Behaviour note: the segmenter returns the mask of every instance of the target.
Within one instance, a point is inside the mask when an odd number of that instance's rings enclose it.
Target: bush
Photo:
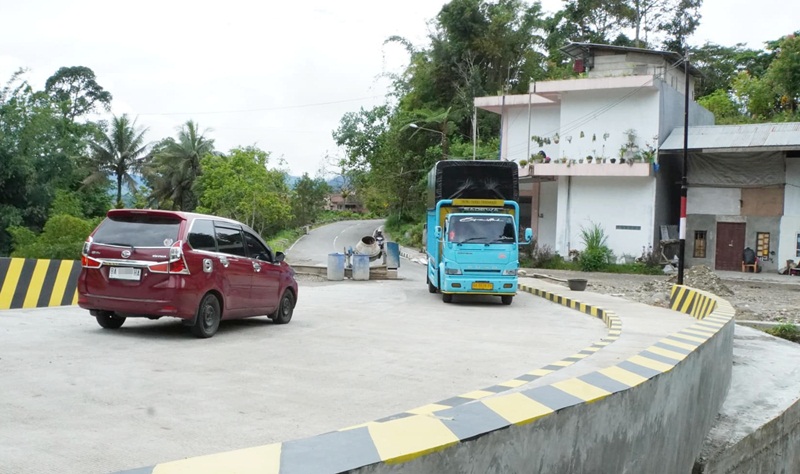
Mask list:
[[[304,229],[298,228],[296,229],[289,229],[281,231],[274,236],[265,239],[270,247],[275,252],[285,252],[287,248],[293,244],[300,236],[304,234]]]
[[[101,219],[84,219],[64,214],[53,216],[47,221],[41,234],[37,235],[29,229],[21,227],[11,227],[7,230],[12,235],[13,243],[12,257],[43,259],[57,259],[76,260],[80,259],[83,243],[87,237],[94,229]]]
[[[774,336],[782,338],[792,342],[800,342],[800,330],[793,324],[789,323],[785,323],[773,327],[766,330],[766,332]]]
[[[423,247],[424,243],[422,237],[424,226],[424,222],[416,222],[413,217],[405,214],[392,214],[386,220],[384,228],[386,233],[390,235],[394,241],[401,245],[419,249]]]
[[[606,269],[609,265],[609,261],[612,259],[613,255],[610,249],[606,244],[607,238],[600,224],[592,223],[589,228],[581,227],[581,238],[585,246],[585,250],[581,252],[578,258],[578,262],[582,271],[592,272]]]

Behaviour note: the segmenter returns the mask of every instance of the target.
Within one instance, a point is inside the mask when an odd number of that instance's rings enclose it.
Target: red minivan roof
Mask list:
[[[152,209],[112,209],[107,212],[107,216],[111,218],[136,215],[150,215],[164,217],[176,217],[182,220],[186,220],[198,218],[203,218],[216,220],[238,225],[243,225],[243,224],[235,220],[223,217],[197,213],[179,211]]]

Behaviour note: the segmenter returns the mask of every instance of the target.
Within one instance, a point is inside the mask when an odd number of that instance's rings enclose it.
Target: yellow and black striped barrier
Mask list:
[[[0,310],[9,309],[45,307],[68,305],[73,305],[77,303],[77,284],[81,266],[79,261],[67,260],[25,259],[21,258],[0,258]]]

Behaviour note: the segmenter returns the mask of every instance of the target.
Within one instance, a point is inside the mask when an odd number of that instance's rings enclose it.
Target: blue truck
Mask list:
[[[524,229],[524,240],[520,241],[519,208],[519,188],[518,165],[513,162],[490,160],[448,160],[437,162],[428,174],[427,199],[428,206],[425,233],[427,260],[427,282],[429,293],[441,293],[444,303],[450,303],[454,295],[499,295],[503,304],[510,305],[517,291],[520,245],[530,243],[532,236],[531,228]]]

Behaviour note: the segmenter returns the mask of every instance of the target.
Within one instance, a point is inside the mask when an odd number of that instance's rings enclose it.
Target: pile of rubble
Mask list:
[[[718,296],[733,296],[734,292],[726,285],[722,281],[711,269],[703,265],[697,265],[690,268],[684,272],[684,285],[712,293]],[[670,285],[677,282],[677,275],[674,275],[667,280]]]

